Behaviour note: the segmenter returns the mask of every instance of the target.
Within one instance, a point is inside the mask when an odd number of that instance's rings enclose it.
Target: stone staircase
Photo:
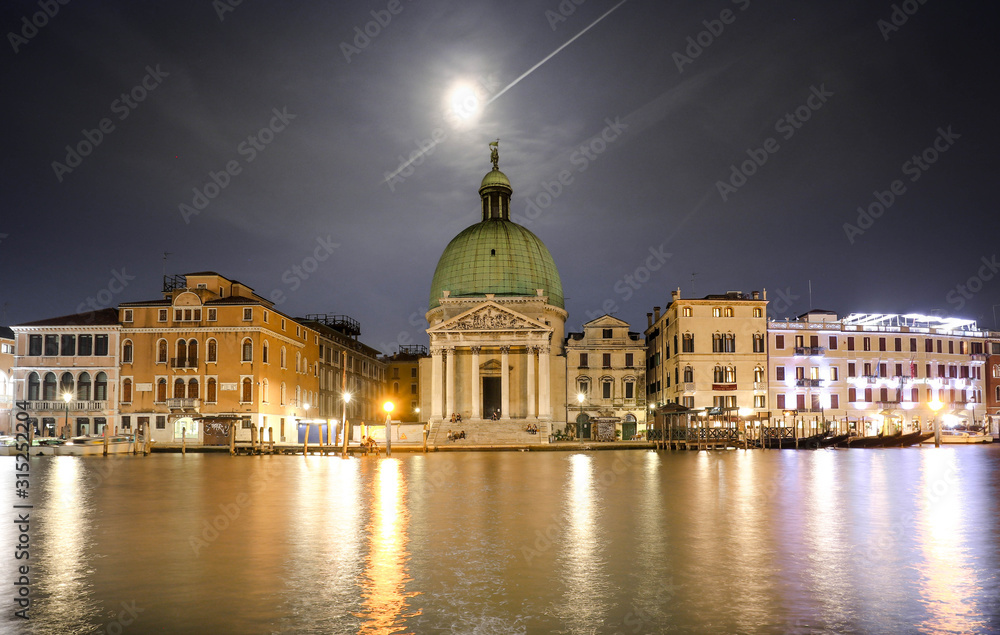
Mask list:
[[[541,445],[548,442],[550,423],[537,423],[538,431],[536,435],[524,431],[529,422],[525,420],[465,420],[454,423],[446,421],[436,425],[430,434],[429,444],[436,447],[473,446]],[[448,440],[447,436],[449,429],[453,432],[465,431],[466,438],[453,441]]]

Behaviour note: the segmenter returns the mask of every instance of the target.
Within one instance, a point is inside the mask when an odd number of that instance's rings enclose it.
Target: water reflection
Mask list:
[[[922,555],[917,568],[921,575],[919,589],[929,615],[919,627],[923,633],[960,633],[983,632],[986,625],[976,605],[975,598],[980,589],[970,563],[966,546],[971,537],[967,534],[972,527],[967,508],[965,493],[956,487],[958,471],[956,451],[951,450],[921,453],[924,459],[921,472],[921,501],[919,507],[918,537]]]
[[[406,569],[408,554],[406,549],[408,512],[400,504],[405,491],[405,484],[400,475],[400,464],[398,459],[387,459],[378,462],[375,490],[372,494],[372,512],[366,530],[369,536],[369,550],[361,583],[362,602],[365,610],[359,633],[374,634],[395,633],[403,620],[419,614],[419,612],[407,612],[407,601],[417,592],[407,592],[405,588],[410,579]]]

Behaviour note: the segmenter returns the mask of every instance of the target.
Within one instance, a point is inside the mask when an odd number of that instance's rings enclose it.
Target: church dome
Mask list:
[[[450,297],[481,297],[488,293],[504,296],[536,296],[536,289],[542,289],[550,304],[564,309],[564,302],[561,280],[552,256],[541,240],[527,229],[509,220],[488,219],[466,228],[448,244],[439,261],[433,278],[430,297],[430,308],[437,307],[444,291],[450,291]]]
[[[491,293],[497,296],[536,296],[539,288],[550,304],[564,309],[564,300],[560,277],[551,255],[540,239],[527,229],[509,220],[509,205],[512,189],[509,179],[498,167],[498,156],[495,143],[491,143],[493,168],[483,179],[479,191],[482,201],[482,221],[463,230],[446,247],[439,261],[433,278],[430,296],[430,309],[437,307],[445,291],[449,292],[449,297],[481,297]]]

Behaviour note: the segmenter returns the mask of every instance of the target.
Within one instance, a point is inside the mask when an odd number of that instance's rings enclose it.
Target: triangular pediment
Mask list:
[[[552,332],[552,327],[496,303],[488,301],[429,329],[427,333],[456,332],[494,332],[515,331]]]
[[[610,315],[606,314],[588,322],[583,325],[585,327],[629,327],[629,323]]]

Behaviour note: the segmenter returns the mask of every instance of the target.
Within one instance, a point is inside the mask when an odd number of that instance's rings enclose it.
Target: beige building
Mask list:
[[[568,334],[565,344],[567,371],[567,422],[574,424],[577,438],[609,441],[617,439],[630,440],[645,432],[647,418],[645,380],[646,349],[644,339],[638,333],[630,332],[628,323],[612,316],[606,315],[584,324],[582,332]]]
[[[122,326],[120,396],[121,423],[125,430],[151,429],[153,440],[161,444],[196,443],[215,445],[228,443],[228,426],[235,423],[238,440],[250,440],[252,427],[266,435],[270,428],[274,440],[297,441],[300,431],[298,420],[313,417],[319,393],[319,333],[274,309],[272,302],[255,293],[251,287],[213,272],[200,272],[165,278],[162,299],[119,304],[118,317]]]
[[[395,405],[393,419],[403,422],[417,422],[422,420],[419,404],[420,398],[419,365],[421,359],[429,358],[428,348],[423,345],[400,345],[397,353],[387,357],[383,360],[386,365],[386,389],[387,396]]]
[[[15,352],[15,339],[14,332],[8,327],[0,327],[0,434],[11,434],[13,430],[11,422],[14,403],[14,374]]]
[[[842,430],[852,425],[862,434],[928,429],[937,415],[948,425],[982,423],[987,412],[984,397],[988,331],[980,330],[972,320],[914,315],[876,314],[852,314],[841,319],[831,311],[812,311],[792,320],[768,322],[770,398],[776,411],[793,410],[798,416],[840,422]],[[936,416],[931,406],[937,401],[942,405]]]
[[[654,406],[675,403],[693,409],[710,409],[717,413],[736,415],[739,409],[752,409],[757,416],[765,414],[769,407],[767,391],[766,312],[766,294],[733,292],[690,299],[682,298],[679,289],[671,293],[671,300],[662,315],[658,306],[648,317],[649,325],[645,333],[647,345],[647,400]]]
[[[422,390],[421,409],[431,425],[431,443],[442,444],[449,428],[464,428],[469,443],[514,443],[547,442],[551,430],[565,428],[565,366],[563,342],[566,317],[561,282],[552,257],[540,239],[525,228],[509,220],[512,187],[506,175],[498,169],[495,151],[492,170],[483,178],[479,191],[482,220],[463,230],[448,244],[438,263],[431,286],[429,310],[426,314],[431,356],[420,361],[419,383]],[[462,417],[462,426],[453,425],[452,418]]]
[[[36,419],[40,435],[69,437],[101,433],[107,425],[113,432],[119,427],[118,414],[119,341],[121,329],[115,309],[103,309],[95,312],[58,317],[12,326],[15,337],[14,395],[15,401],[26,401],[30,415]]]

